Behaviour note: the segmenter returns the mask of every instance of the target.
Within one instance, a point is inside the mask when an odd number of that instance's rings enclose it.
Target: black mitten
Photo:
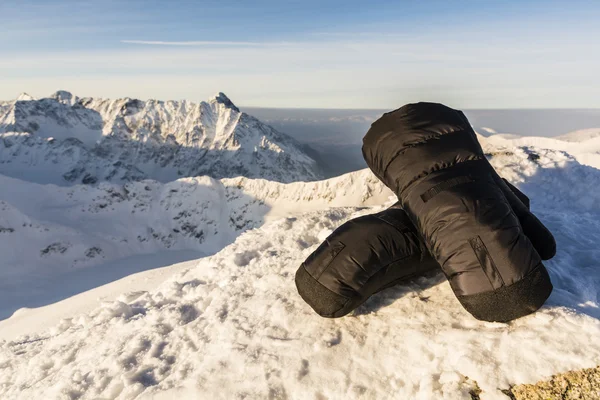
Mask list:
[[[376,214],[362,216],[345,223],[335,230],[306,260],[297,271],[295,280],[299,295],[322,317],[340,317],[346,315],[364,302],[373,294],[385,288],[432,270],[440,268],[427,251],[415,228],[398,204]]]

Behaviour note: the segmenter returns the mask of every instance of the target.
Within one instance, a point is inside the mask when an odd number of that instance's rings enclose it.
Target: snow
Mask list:
[[[555,138],[558,139],[570,142],[581,142],[598,137],[600,136],[600,128],[590,128],[588,129],[584,129],[573,131]]]
[[[480,129],[489,134],[495,134],[497,133],[493,128],[485,127],[481,127]]]
[[[99,182],[93,185],[44,185],[0,175],[0,242],[1,264],[0,379],[0,398],[98,399],[246,398],[297,399],[468,399],[477,382],[483,400],[506,399],[501,390],[514,384],[535,382],[556,373],[600,365],[600,190],[600,163],[597,157],[600,143],[594,138],[578,143],[546,138],[510,138],[493,135],[479,140],[496,170],[530,196],[533,210],[556,236],[558,255],[546,263],[556,289],[540,311],[507,324],[476,321],[459,305],[441,272],[419,278],[375,295],[350,316],[335,320],[319,318],[295,291],[294,274],[297,268],[327,235],[346,220],[377,211],[394,201],[389,191],[366,169],[323,181],[283,183],[252,177],[188,177],[170,181]],[[222,107],[226,97],[219,96],[202,107]],[[62,101],[78,102],[62,93]]]
[[[128,263],[153,268],[170,264],[165,258],[156,265],[158,255],[166,251],[189,255],[178,260],[197,258],[198,253],[212,254],[233,242],[240,233],[261,225],[265,220],[291,215],[299,209],[307,210],[332,205],[381,204],[392,194],[369,171],[361,171],[325,181],[283,184],[269,181],[240,178],[218,180],[207,177],[185,178],[165,184],[154,181],[131,182],[122,185],[104,182],[96,186],[77,185],[69,187],[42,185],[0,176],[0,187],[11,189],[0,191],[0,251],[3,255],[2,278],[0,285],[0,319],[8,317],[17,309],[45,304],[88,289],[92,283],[106,282],[136,271],[122,265]],[[59,290],[63,281],[68,281],[70,285]],[[92,269],[98,272],[85,272]]]
[[[33,281],[25,287],[7,289],[3,288],[0,302],[5,306],[12,303],[39,305],[37,308],[21,307],[11,317],[0,322],[0,339],[11,340],[26,332],[30,334],[41,333],[60,320],[92,311],[102,301],[115,301],[126,292],[147,291],[155,289],[167,278],[176,272],[192,267],[196,263],[195,259],[203,256],[200,252],[189,251],[172,251],[129,257],[109,264],[54,276],[40,282]],[[181,260],[192,260],[178,263]],[[31,287],[37,283],[38,287]]]
[[[596,267],[581,272],[572,258],[599,238],[597,222],[579,218],[571,230],[560,229],[567,218],[549,223],[556,235],[562,252],[548,265],[558,288],[542,311],[509,324],[477,322],[461,308],[441,275],[420,279],[377,295],[350,317],[334,320],[318,318],[300,299],[293,284],[293,272],[319,242],[318,232],[331,229],[349,218],[374,210],[338,208],[310,212],[299,217],[279,219],[246,233],[216,255],[199,260],[193,268],[176,273],[155,290],[125,294],[118,300],[103,303],[89,313],[67,318],[42,335],[25,336],[2,345],[3,395],[6,399],[19,396],[56,398],[80,395],[84,398],[244,398],[364,398],[469,399],[474,379],[484,391],[483,399],[503,398],[496,388],[507,388],[509,384],[535,381],[558,371],[595,365],[600,359],[600,349],[596,339],[600,333],[599,315],[591,316],[574,308],[582,299],[592,299],[569,284],[582,280],[590,285],[588,273],[597,280]],[[564,275],[572,278],[562,284],[556,273],[566,268]],[[591,248],[583,261],[597,257],[598,250]]]
[[[566,141],[559,138],[533,137],[520,137],[497,135],[487,137],[488,142],[493,146],[500,147],[530,147],[548,150],[547,149],[566,152],[570,156],[580,163],[586,165],[596,168],[600,168],[600,136],[594,136],[581,141]]]
[[[26,101],[35,100],[35,98],[27,93],[26,92],[22,92],[16,99],[18,101]]]
[[[479,127],[473,127],[477,133],[483,136],[487,137],[493,135],[497,135],[498,133],[495,129],[488,127],[483,126]]]

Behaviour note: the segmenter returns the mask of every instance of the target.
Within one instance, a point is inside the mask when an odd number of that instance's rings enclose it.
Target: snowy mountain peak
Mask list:
[[[0,102],[0,173],[40,183],[51,183],[62,185],[108,181],[118,182],[151,179],[167,182],[184,177],[206,175],[216,178],[244,176],[286,182],[315,180],[321,176],[316,163],[293,139],[239,110],[225,94],[219,93],[208,102],[196,103],[181,101],[138,100],[129,98],[113,99],[80,98],[62,89],[44,100]]]
[[[210,103],[217,103],[222,104],[226,107],[234,110],[238,112],[240,111],[235,105],[224,93],[220,92],[216,94],[210,99]]]
[[[16,101],[26,101],[35,100],[35,98],[27,93],[26,92],[22,92],[16,99]]]
[[[54,93],[49,97],[61,103],[69,105],[73,105],[77,100],[77,97],[75,96],[71,93],[67,91],[63,90],[59,90]]]

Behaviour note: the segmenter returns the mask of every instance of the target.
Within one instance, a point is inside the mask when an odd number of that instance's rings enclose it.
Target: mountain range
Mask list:
[[[59,91],[47,98],[34,99],[24,93],[15,100],[0,103],[0,174],[40,183],[51,183],[59,185],[92,184],[103,181],[124,182],[152,179],[167,182],[183,177],[206,175],[216,178],[242,176],[267,179],[280,182],[307,181],[319,179],[321,175],[318,165],[295,140],[239,110],[225,94],[219,93],[207,102],[140,100],[126,98],[113,100],[88,98],[80,98],[66,91]]]

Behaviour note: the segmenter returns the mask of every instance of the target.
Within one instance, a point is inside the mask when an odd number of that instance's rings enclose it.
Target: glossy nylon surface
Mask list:
[[[349,221],[337,228],[306,260],[300,267],[296,275],[296,285],[301,296],[318,314],[327,317],[340,317],[355,309],[373,294],[394,284],[439,268],[439,266],[429,254],[405,212],[396,205],[380,213],[363,216]]]

